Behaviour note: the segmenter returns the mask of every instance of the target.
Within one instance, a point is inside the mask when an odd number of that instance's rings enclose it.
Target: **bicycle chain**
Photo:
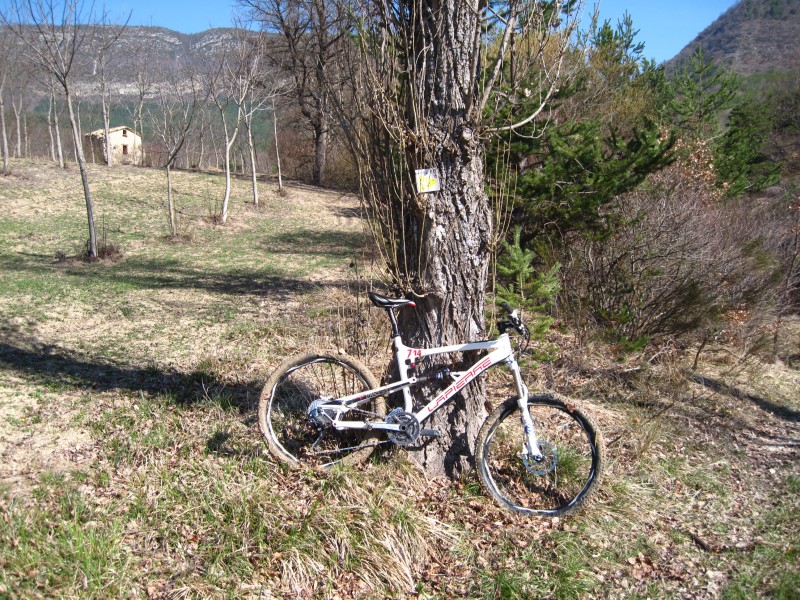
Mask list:
[[[369,444],[356,445],[356,446],[341,448],[335,450],[315,452],[315,455],[328,455],[337,454],[348,451],[379,446],[380,445],[391,443],[391,440],[387,439]],[[381,415],[373,412],[357,408],[353,408],[348,411],[379,418],[385,419],[385,415]],[[322,437],[327,430],[335,429],[332,425],[323,429],[319,437],[312,446],[312,450],[322,439]]]

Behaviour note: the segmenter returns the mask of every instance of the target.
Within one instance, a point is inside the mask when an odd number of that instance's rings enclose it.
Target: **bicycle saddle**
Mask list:
[[[406,306],[415,307],[416,305],[413,301],[403,298],[391,298],[384,296],[372,291],[369,291],[368,295],[370,299],[376,307],[388,309],[400,308]]]

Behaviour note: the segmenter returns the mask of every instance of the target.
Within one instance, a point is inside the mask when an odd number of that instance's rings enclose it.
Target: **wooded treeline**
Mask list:
[[[82,133],[103,129],[107,119],[110,127],[126,125],[142,135],[145,146],[144,157],[137,157],[136,164],[155,167],[161,165],[168,151],[159,137],[156,124],[162,114],[161,97],[169,92],[170,83],[178,85],[182,92],[190,91],[192,78],[199,83],[199,74],[203,73],[205,87],[220,83],[211,78],[223,75],[222,62],[230,65],[231,55],[223,56],[223,48],[214,54],[201,51],[181,62],[166,61],[160,66],[154,65],[152,48],[122,46],[113,50],[110,67],[101,67],[103,60],[92,55],[91,42],[77,58],[75,102]],[[10,47],[0,60],[5,81],[3,90],[5,134],[9,157],[46,158],[56,159],[59,148],[66,159],[74,162],[75,149],[68,133],[69,124],[62,94],[51,88],[48,76],[29,60],[29,54],[7,30],[3,42]],[[252,129],[256,164],[259,173],[274,174],[276,170],[275,114],[280,131],[278,140],[284,161],[284,170],[289,177],[311,181],[314,149],[310,141],[312,137],[299,110],[283,92],[276,95],[274,111],[271,100],[261,103],[249,118]],[[179,168],[224,169],[225,139],[223,119],[210,96],[198,106],[186,144],[175,159]],[[248,174],[251,160],[246,134],[231,147],[231,160],[234,171]],[[353,172],[345,173],[339,179],[338,170],[333,170],[333,185],[354,185]],[[237,41],[230,33],[225,39],[225,52],[237,53]],[[90,154],[87,147],[88,162],[102,163],[107,159],[99,153]],[[266,64],[261,75],[263,84],[272,77]],[[328,162],[335,168],[342,159],[334,153]],[[259,43],[252,34],[242,34],[249,44]],[[236,110],[229,106],[225,116],[236,120]],[[261,96],[270,90],[259,88]],[[124,40],[128,44],[134,40],[129,37]],[[336,138],[331,143],[336,148]]]

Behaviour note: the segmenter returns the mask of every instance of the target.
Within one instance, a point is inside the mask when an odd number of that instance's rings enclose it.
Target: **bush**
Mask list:
[[[729,310],[749,306],[760,299],[774,281],[779,269],[762,236],[756,233],[758,217],[752,205],[741,201],[722,202],[707,169],[708,162],[699,147],[685,159],[650,177],[646,185],[620,199],[618,211],[619,225],[610,237],[600,240],[584,236],[572,237],[564,267],[564,291],[561,305],[580,321],[590,321],[610,331],[616,339],[638,348],[652,338],[684,336]]]

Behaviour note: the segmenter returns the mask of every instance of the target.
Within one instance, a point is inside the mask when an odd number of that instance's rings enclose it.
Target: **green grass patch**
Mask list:
[[[130,560],[122,546],[122,521],[111,519],[91,503],[75,485],[58,476],[46,476],[35,490],[36,505],[30,506],[4,493],[0,508],[0,585],[22,597],[51,596],[62,594],[72,595],[79,592],[81,597],[96,598],[125,595],[130,591],[131,579]]]

